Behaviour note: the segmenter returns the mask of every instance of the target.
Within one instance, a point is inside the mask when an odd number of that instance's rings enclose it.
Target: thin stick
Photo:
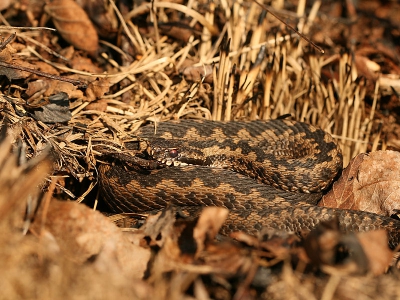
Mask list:
[[[86,83],[83,82],[79,80],[76,80],[65,77],[63,77],[42,72],[35,69],[33,69],[17,65],[15,65],[3,62],[0,61],[0,66],[2,67],[14,69],[31,73],[44,77],[52,79],[71,83],[72,84],[76,85],[79,87],[83,87],[83,88],[87,86]]]
[[[297,34],[302,38],[312,45],[312,46],[320,52],[322,53],[326,53],[325,52],[322,48],[317,45],[304,35],[297,30],[292,26],[287,23],[280,17],[276,14],[272,12],[268,7],[263,4],[262,4],[255,0],[251,0],[263,9],[267,11],[277,19],[281,22],[283,23]]]

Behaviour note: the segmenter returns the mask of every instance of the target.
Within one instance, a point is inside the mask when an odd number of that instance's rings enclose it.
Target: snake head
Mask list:
[[[158,138],[154,139],[151,139],[148,143],[146,151],[149,156],[159,164],[159,166],[184,166],[188,164],[180,161],[181,157],[181,150],[182,143],[178,140],[174,140],[172,144],[170,140],[166,140],[162,138]]]
[[[149,154],[162,166],[179,166],[186,165],[179,160],[180,158],[180,153],[179,148],[171,148],[155,147],[151,147],[150,153]]]
[[[203,153],[199,150],[192,146],[186,141],[181,139],[170,139],[156,138],[148,141],[148,146],[146,151],[149,156],[158,163],[160,167],[167,166],[171,166],[176,167],[180,166],[197,165],[210,165],[210,162],[204,157]]]

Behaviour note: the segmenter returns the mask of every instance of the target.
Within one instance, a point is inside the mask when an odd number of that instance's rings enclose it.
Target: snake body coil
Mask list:
[[[137,155],[141,160],[157,162],[158,168],[153,169],[139,168],[129,169],[119,163],[99,166],[100,184],[100,191],[114,212],[152,212],[164,208],[170,203],[184,208],[189,211],[197,211],[203,206],[215,205],[228,208],[230,212],[227,222],[222,230],[226,233],[235,230],[243,230],[250,233],[255,233],[265,226],[298,232],[315,227],[318,222],[337,216],[342,229],[346,231],[364,231],[381,228],[388,229],[392,247],[400,241],[400,222],[389,218],[369,213],[319,207],[315,205],[342,167],[342,158],[340,150],[329,134],[305,123],[285,120],[239,122],[187,121],[159,123],[157,127],[145,126],[139,130],[138,136],[141,140]]]

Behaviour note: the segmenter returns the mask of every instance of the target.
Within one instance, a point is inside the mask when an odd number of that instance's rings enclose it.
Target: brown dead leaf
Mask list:
[[[205,207],[202,212],[193,231],[193,237],[197,244],[197,254],[204,249],[205,243],[208,240],[213,240],[217,234],[227,217],[229,212],[228,209],[219,207]]]
[[[150,257],[150,251],[131,243],[123,233],[108,218],[84,205],[73,202],[58,201],[54,200],[50,204],[47,214],[44,216],[42,210],[35,220],[33,230],[40,233],[42,229],[42,220],[45,220],[44,228],[52,234],[60,247],[61,254],[78,263],[83,263],[94,257],[94,266],[97,270],[107,272],[122,272],[127,278],[141,278],[146,270],[148,261]]]
[[[260,242],[260,247],[268,251],[274,258],[279,260],[283,260],[289,257],[292,253],[297,252],[298,248],[296,246],[300,239],[295,234],[284,231],[280,231],[275,229],[268,228],[263,230],[264,233],[263,241]],[[270,232],[266,235],[264,234],[268,231]]]
[[[69,99],[67,93],[62,92],[53,95],[48,98],[48,102],[44,105],[39,107],[34,111],[34,115],[36,119],[45,123],[60,123],[67,122],[71,119],[72,115],[69,108]]]
[[[260,242],[258,238],[252,235],[247,234],[241,231],[235,231],[237,232],[232,232],[230,235],[230,237],[240,242],[252,247],[259,247]]]
[[[84,109],[85,110],[93,110],[103,112],[107,111],[106,110],[108,105],[108,101],[103,99],[103,100],[94,101],[87,105]]]
[[[83,9],[73,0],[55,0],[48,3],[45,8],[46,12],[51,16],[55,26],[65,40],[75,47],[85,51],[94,56],[98,49],[98,35],[92,23]]]
[[[87,98],[88,101],[92,101],[98,99],[100,99],[103,95],[109,91],[110,84],[108,78],[105,78],[101,79],[97,79],[89,84],[86,90],[86,94]]]
[[[369,269],[371,273],[375,275],[379,275],[385,273],[391,262],[393,257],[393,252],[389,249],[388,244],[388,238],[386,230],[374,230],[376,231],[363,232],[357,234],[358,239],[368,259],[369,263]]]
[[[380,67],[378,64],[364,56],[359,55],[355,55],[355,57],[354,57],[357,70],[358,74],[374,82],[375,82],[378,77],[377,71],[378,72],[380,71]]]
[[[71,65],[73,69],[84,71],[92,73],[101,73],[102,69],[95,65],[90,58],[84,57],[75,52],[71,60]]]
[[[376,151],[368,155],[362,154],[353,159],[344,171],[342,177],[334,185],[332,190],[320,201],[319,205],[323,206],[367,211],[383,215],[390,216],[397,213],[400,208],[400,188],[399,184],[400,178],[400,153],[395,151]]]
[[[198,81],[203,80],[204,82],[211,83],[213,82],[213,67],[210,65],[201,65],[203,66],[199,66],[193,67],[195,66],[189,66],[182,68],[179,72],[184,76],[186,80],[195,82]]]
[[[337,219],[326,222],[321,222],[315,229],[310,232],[306,238],[304,243],[304,247],[309,258],[312,263],[317,266],[324,264],[325,265],[333,265],[335,261],[336,257],[337,246],[340,240],[341,236],[338,225]]]
[[[59,76],[60,74],[58,70],[54,67],[45,62],[39,61],[35,61],[34,64],[35,68],[41,71],[42,72],[52,75],[54,75]]]
[[[356,274],[366,274],[369,270],[369,262],[364,250],[355,233],[343,234],[339,229],[338,220],[335,218],[326,222],[322,222],[305,238],[304,245],[305,252],[313,265],[318,267],[325,272],[329,274],[339,274],[343,275]]]
[[[18,59],[13,59],[13,55],[18,51],[10,45],[11,40],[16,36],[12,34],[7,40],[3,42],[1,46],[5,48],[0,51],[0,75],[5,75],[9,80],[25,78],[29,76],[32,73],[22,71],[18,69],[12,68],[13,66],[31,68],[32,70],[33,66],[26,61]]]
[[[77,2],[88,14],[90,18],[98,29],[99,35],[109,40],[118,30],[118,21],[114,11],[109,3],[102,0],[77,0]]]
[[[49,87],[44,94],[44,96],[49,96],[62,92],[64,92],[69,95],[67,96],[71,99],[78,98],[83,98],[83,92],[80,90],[74,85],[68,82],[59,81],[53,80],[48,80],[49,82]]]
[[[173,226],[176,219],[176,210],[172,207],[170,207],[154,215],[150,215],[146,220],[145,224],[140,228],[144,235],[150,237],[150,245],[157,245],[161,247],[163,245],[165,237],[170,236],[173,231]]]
[[[28,104],[32,103],[33,101],[34,100],[38,98],[46,92],[49,87],[49,81],[45,80],[35,80],[37,81],[32,81],[28,83],[28,87],[26,91],[25,92],[29,97],[29,99],[27,101]]]
[[[350,209],[355,209],[353,189],[354,181],[359,171],[360,165],[363,161],[365,154],[359,154],[350,161],[348,166],[344,169],[341,176],[338,181],[334,183],[330,192],[325,195],[318,204],[318,206],[331,207],[335,208]]]

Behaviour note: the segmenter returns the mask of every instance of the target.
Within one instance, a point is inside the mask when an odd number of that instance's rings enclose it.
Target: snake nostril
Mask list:
[[[172,158],[176,158],[178,155],[178,150],[174,149],[170,149],[172,150],[169,150],[169,156]]]

